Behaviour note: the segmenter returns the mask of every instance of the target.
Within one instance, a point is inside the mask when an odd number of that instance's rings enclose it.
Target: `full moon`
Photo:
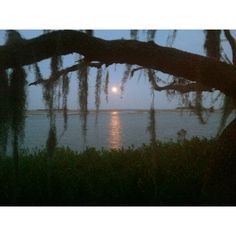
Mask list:
[[[118,90],[117,87],[112,87],[112,89],[111,89],[113,93],[117,93]]]

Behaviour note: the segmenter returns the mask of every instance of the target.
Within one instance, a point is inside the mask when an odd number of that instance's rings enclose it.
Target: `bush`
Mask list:
[[[19,159],[18,173],[15,171],[13,158],[7,157],[0,159],[0,205],[74,205],[85,206],[97,205],[101,206],[112,205],[121,205],[126,206],[136,205],[140,206],[157,205],[200,205],[205,204],[201,192],[204,181],[204,177],[208,164],[211,151],[214,146],[214,140],[211,140],[194,138],[190,141],[185,140],[175,143],[157,143],[151,146],[145,145],[138,148],[131,147],[127,149],[113,150],[104,150],[98,151],[93,148],[89,148],[81,154],[68,149],[61,148],[57,148],[53,156],[49,158],[45,150],[36,150],[33,152],[22,152]]]

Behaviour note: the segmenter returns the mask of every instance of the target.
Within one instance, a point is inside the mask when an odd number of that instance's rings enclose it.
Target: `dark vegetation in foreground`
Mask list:
[[[58,148],[50,159],[45,150],[37,150],[33,152],[24,152],[20,155],[17,171],[14,165],[14,158],[2,157],[0,161],[0,205],[60,205],[89,206],[93,205],[102,206],[120,205],[125,206],[140,205],[144,206],[173,205],[214,205],[215,203],[211,201],[211,197],[204,189],[210,162],[211,164],[212,152],[216,144],[214,140],[210,140],[194,138],[190,141],[186,141],[174,143],[158,143],[153,146],[143,146],[137,149],[131,148],[124,150],[98,151],[94,149],[88,149],[82,153],[77,153],[67,149]],[[219,205],[224,205],[224,202],[220,202]]]

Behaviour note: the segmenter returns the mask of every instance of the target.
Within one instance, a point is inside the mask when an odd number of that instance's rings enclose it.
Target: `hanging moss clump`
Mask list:
[[[9,109],[9,91],[8,78],[7,74],[5,70],[0,70],[0,157],[5,155],[6,154],[8,138],[10,123],[9,114],[10,110]]]
[[[100,69],[102,68],[98,69],[96,79],[95,94],[95,100],[96,112],[98,112],[100,106],[101,100],[101,90],[102,74],[102,69]]]
[[[79,86],[78,91],[79,103],[80,111],[80,115],[82,122],[82,132],[85,143],[86,141],[87,127],[87,123],[88,105],[88,76],[89,70],[87,65],[86,64],[82,64],[79,68],[78,73]]]
[[[107,71],[105,79],[104,90],[104,92],[106,97],[106,101],[108,104],[108,97],[109,91],[108,93],[109,79],[109,71]]]
[[[12,69],[9,76],[10,80],[9,93],[9,101],[10,119],[10,123],[12,134],[13,155],[15,164],[15,168],[17,174],[18,170],[19,143],[23,141],[24,135],[25,116],[26,104],[26,93],[25,89],[26,81],[26,75],[25,70],[21,67],[17,67]]]
[[[221,44],[220,38],[221,30],[206,30],[205,33],[205,39],[204,48],[208,57],[217,58],[215,59],[220,60],[221,55],[220,42]]]

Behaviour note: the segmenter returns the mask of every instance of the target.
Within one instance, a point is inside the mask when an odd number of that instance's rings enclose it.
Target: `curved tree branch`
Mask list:
[[[164,47],[158,45],[152,42],[141,42],[134,40],[105,40],[90,36],[78,31],[68,30],[64,31],[55,31],[30,40],[24,40],[16,45],[8,45],[0,47],[0,65],[1,69],[6,69],[11,67],[27,65],[58,55],[64,55],[74,53],[78,53],[83,55],[87,61],[97,61],[107,65],[118,63],[135,64],[147,68],[155,69],[173,75],[186,78],[189,80],[203,84],[204,86],[217,89],[230,96],[236,97],[236,67],[223,62],[220,62],[214,59],[186,52],[172,48]]]
[[[171,83],[173,84],[166,85],[168,86],[163,86],[161,87],[156,84],[157,85],[153,88],[158,91],[169,90],[174,90],[183,94],[184,93],[194,92],[198,91],[203,92],[212,92],[212,89],[209,89],[203,86],[198,84],[199,83],[192,83],[183,85],[177,84]]]
[[[195,82],[191,83],[183,84],[177,84],[175,81],[165,86],[159,86],[157,83],[157,78],[154,73],[153,70],[148,70],[148,76],[154,90],[159,91],[170,90],[174,90],[179,92],[183,94],[183,93],[196,92],[196,91],[201,92],[210,92],[214,91],[212,89]]]

